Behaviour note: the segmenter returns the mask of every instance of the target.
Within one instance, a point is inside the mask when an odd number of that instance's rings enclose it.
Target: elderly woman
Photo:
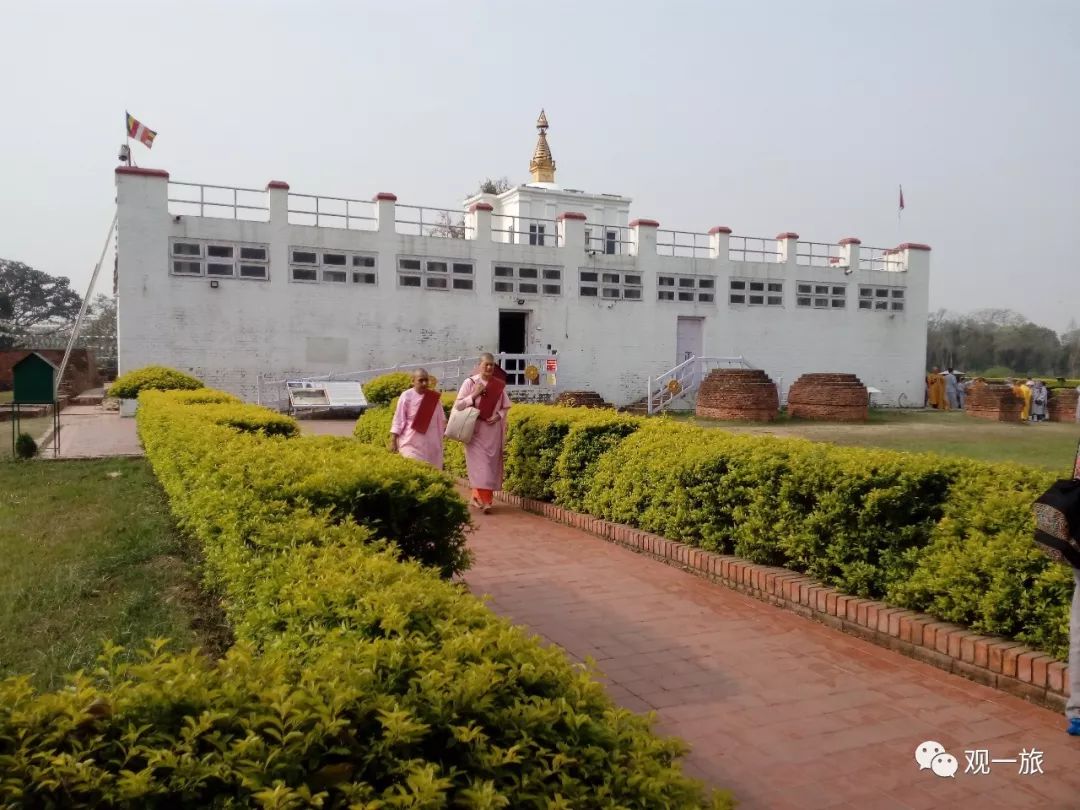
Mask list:
[[[505,390],[505,375],[497,366],[493,355],[485,352],[479,359],[478,372],[469,377],[462,383],[454,407],[457,411],[473,406],[480,410],[472,437],[465,447],[465,451],[469,481],[472,488],[472,505],[489,514],[493,501],[493,492],[502,488],[505,439],[506,433],[506,416],[511,404]]]
[[[401,394],[398,400],[390,430],[392,449],[405,457],[428,463],[438,469],[443,468],[443,437],[446,426],[446,416],[440,401],[439,393],[428,388],[430,377],[425,369],[417,369],[413,374],[412,387]]]

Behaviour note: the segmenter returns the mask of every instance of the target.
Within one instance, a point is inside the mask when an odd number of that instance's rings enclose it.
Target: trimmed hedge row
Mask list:
[[[372,379],[362,385],[362,390],[369,404],[376,407],[388,405],[412,385],[412,374],[405,372],[392,372]]]
[[[207,579],[222,595],[239,643],[221,661],[166,653],[158,643],[140,663],[121,663],[108,651],[98,672],[77,675],[63,692],[39,695],[22,678],[0,682],[0,803],[27,806],[222,807],[616,807],[731,807],[725,795],[704,799],[698,784],[682,776],[675,763],[681,744],[651,736],[646,721],[614,706],[588,673],[491,614],[481,603],[416,562],[403,562],[389,532],[403,530],[432,539],[460,532],[467,515],[447,476],[357,443],[265,435],[251,406],[147,392],[137,413],[144,446],[179,522],[204,547]]]
[[[142,390],[188,390],[203,389],[203,383],[195,377],[168,367],[151,365],[127,373],[118,377],[108,389],[108,396],[118,398],[137,398]]]
[[[1053,474],[1015,464],[990,464],[932,455],[835,446],[803,440],[735,435],[660,419],[646,422],[607,411],[585,411],[547,406],[516,406],[510,411],[506,489],[519,495],[546,500],[716,552],[738,555],[756,563],[781,566],[805,573],[856,596],[873,597],[971,627],[975,631],[1018,639],[1065,660],[1072,573],[1044,557],[1032,544],[1032,502],[1053,482]]]

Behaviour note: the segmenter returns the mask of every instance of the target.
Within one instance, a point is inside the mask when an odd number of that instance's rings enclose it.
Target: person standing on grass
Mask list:
[[[959,401],[958,382],[952,368],[950,366],[943,376],[945,388],[945,398],[948,405],[949,409],[956,409],[960,407]]]
[[[427,463],[441,470],[443,466],[443,437],[446,426],[446,418],[438,392],[429,389],[430,376],[424,368],[413,372],[412,387],[401,394],[398,399],[390,431],[392,449],[403,456]]]
[[[940,373],[938,367],[933,367],[930,374],[927,377],[927,402],[930,407],[937,409],[945,407],[944,398],[944,384]]]
[[[1032,421],[1037,422],[1045,421],[1048,417],[1047,409],[1048,395],[1048,390],[1045,384],[1042,380],[1037,380],[1032,385],[1032,402],[1031,417]]]
[[[506,422],[511,403],[505,389],[505,372],[499,369],[492,354],[484,353],[480,358],[477,372],[463,381],[454,405],[456,411],[476,406],[480,412],[475,424],[473,436],[465,446],[466,461],[469,481],[472,491],[471,505],[482,510],[486,514],[490,512],[493,502],[493,492],[502,489]]]

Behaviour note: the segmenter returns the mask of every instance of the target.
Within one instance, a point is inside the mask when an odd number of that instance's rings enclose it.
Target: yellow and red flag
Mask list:
[[[153,141],[157,133],[150,129],[133,117],[130,113],[126,113],[126,126],[128,137],[139,141],[148,148],[152,147]]]

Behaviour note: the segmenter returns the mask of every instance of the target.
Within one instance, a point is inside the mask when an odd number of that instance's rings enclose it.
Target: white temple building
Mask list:
[[[478,352],[499,352],[517,397],[544,399],[562,390],[591,390],[620,407],[662,388],[692,408],[694,385],[711,366],[742,364],[764,369],[784,391],[805,372],[855,372],[887,405],[923,404],[930,247],[912,242],[886,249],[865,247],[854,237],[811,243],[788,231],[771,238],[739,236],[723,225],[702,233],[663,229],[656,220],[630,217],[630,198],[559,187],[542,112],[529,182],[496,194],[476,194],[459,211],[404,204],[385,191],[361,200],[294,192],[286,182],[274,181],[259,189],[175,182],[165,171],[124,166],[116,168],[118,216],[117,271],[119,371],[160,363],[194,373],[209,385],[272,405],[282,403],[284,380],[319,377],[362,380],[386,368],[423,363],[448,387],[470,370]]]

